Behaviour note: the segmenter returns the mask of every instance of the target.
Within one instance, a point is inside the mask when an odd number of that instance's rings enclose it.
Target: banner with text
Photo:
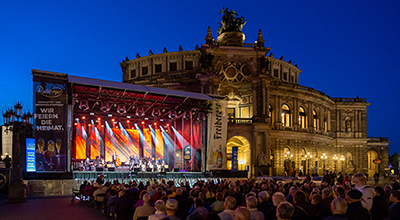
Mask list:
[[[65,171],[66,167],[66,131],[67,93],[66,91],[67,81],[53,80],[52,78],[34,77],[34,99],[35,104],[34,113],[34,128],[36,132],[36,146],[35,151],[36,167],[36,171],[53,171],[57,170],[61,171]]]
[[[208,169],[227,169],[226,145],[227,131],[227,102],[223,100],[219,100],[217,101],[212,101],[212,105],[211,112],[208,118],[208,138],[209,142],[208,153],[207,161]]]

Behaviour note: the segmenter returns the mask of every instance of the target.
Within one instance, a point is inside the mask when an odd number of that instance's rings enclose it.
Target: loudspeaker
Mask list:
[[[174,168],[174,172],[179,172],[179,168]]]
[[[104,171],[103,167],[96,167],[96,171]]]
[[[115,168],[114,167],[110,167],[109,166],[108,171],[115,171]]]
[[[165,168],[164,171],[166,172],[170,172],[169,168]]]
[[[152,168],[146,168],[146,172],[152,172]]]
[[[140,168],[134,168],[134,169],[135,172],[139,172],[140,170]]]

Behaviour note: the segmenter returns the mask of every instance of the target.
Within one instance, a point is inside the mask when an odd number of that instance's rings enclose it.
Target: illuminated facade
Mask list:
[[[384,172],[388,164],[388,138],[367,138],[367,106],[370,105],[365,98],[333,98],[320,91],[299,84],[299,75],[302,71],[290,61],[284,61],[283,57],[275,58],[268,47],[263,46],[265,41],[260,29],[256,43],[244,43],[244,34],[239,30],[220,32],[215,42],[209,26],[204,43],[193,50],[184,50],[180,47],[178,51],[154,54],[150,51],[150,55],[131,60],[127,59],[120,63],[123,74],[123,82],[148,86],[203,93],[226,100],[228,123],[226,145],[222,148],[226,156],[227,168],[229,169],[232,151],[232,147],[238,147],[239,154],[239,170],[249,169],[251,176],[264,175],[289,175],[293,172],[314,173],[322,174],[324,169],[350,173],[361,172],[367,173],[371,176],[376,172]]]

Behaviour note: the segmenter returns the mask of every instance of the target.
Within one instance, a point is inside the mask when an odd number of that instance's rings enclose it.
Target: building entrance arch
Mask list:
[[[376,159],[379,159],[379,156],[377,152],[373,150],[369,150],[367,154],[368,154],[368,173],[369,177],[372,177],[375,173],[379,172],[379,164],[375,164],[373,161]]]
[[[227,168],[230,170],[232,166],[232,148],[237,146],[238,150],[238,169],[239,171],[244,170],[248,170],[249,172],[251,161],[251,156],[250,145],[249,141],[245,138],[241,136],[234,136],[227,141],[226,149],[227,161]]]

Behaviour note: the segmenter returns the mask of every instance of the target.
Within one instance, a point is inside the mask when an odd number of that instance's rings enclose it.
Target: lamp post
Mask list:
[[[25,137],[31,134],[32,123],[31,120],[33,115],[29,112],[25,114],[22,114],[22,104],[18,103],[14,105],[14,110],[12,109],[7,110],[3,115],[4,125],[6,127],[5,132],[12,132],[13,143],[12,150],[12,159],[11,178],[9,186],[9,193],[7,201],[10,202],[25,202],[25,185],[22,179],[22,170],[21,165],[22,161],[21,152],[21,144],[25,144]]]
[[[338,158],[336,154],[333,156],[334,164],[334,170],[336,173],[337,162]]]
[[[340,159],[342,166],[342,174],[344,171],[344,163],[345,159],[343,155],[341,155]]]
[[[307,161],[307,171],[309,175],[310,173],[310,168],[309,170],[310,165],[309,167],[310,160],[311,160],[313,156],[309,153],[311,152],[307,152],[307,155],[306,153],[305,157]]]
[[[326,161],[328,157],[327,158],[326,153],[323,153],[321,157],[321,159],[323,162],[323,174],[325,172],[326,166]]]

